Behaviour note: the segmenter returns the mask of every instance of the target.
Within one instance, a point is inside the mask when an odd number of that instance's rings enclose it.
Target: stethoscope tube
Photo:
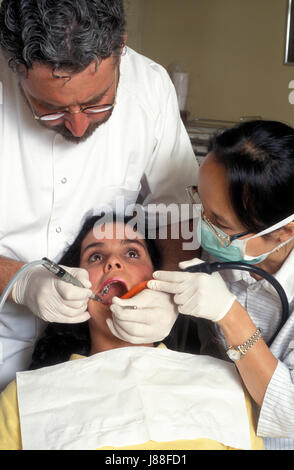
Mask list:
[[[234,269],[252,272],[264,278],[274,287],[280,298],[282,306],[282,316],[277,330],[267,343],[269,347],[270,346],[283,326],[287,320],[289,316],[289,303],[285,292],[283,288],[279,282],[270,274],[264,270],[260,268],[255,265],[251,265],[243,262],[226,262],[222,263],[218,262],[208,263],[210,262],[205,262],[195,265],[194,265],[182,270],[187,272],[196,273],[202,273],[211,274],[223,270]]]

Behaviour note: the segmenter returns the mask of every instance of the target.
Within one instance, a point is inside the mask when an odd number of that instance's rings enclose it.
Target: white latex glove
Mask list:
[[[212,274],[171,271],[157,271],[152,276],[157,280],[152,280],[148,282],[148,287],[155,290],[175,294],[174,299],[175,303],[179,306],[179,312],[183,314],[204,318],[215,322],[220,321],[230,309],[236,298],[228,289],[220,274],[216,272]],[[203,262],[197,258],[191,260],[179,263],[179,268],[183,269]]]
[[[155,292],[148,289],[145,289],[130,299],[121,299],[117,297],[113,297],[112,304],[110,308],[112,312],[112,320],[107,318],[106,322],[111,332],[117,337],[125,341],[137,344],[144,344],[162,340],[169,334],[177,318],[178,314],[177,308],[173,301],[172,295],[160,292]],[[134,310],[127,307],[134,305],[138,308]]]
[[[24,305],[30,309],[35,315],[48,322],[69,323],[76,323],[83,322],[89,319],[90,315],[87,311],[87,303],[92,292],[89,288],[91,284],[87,270],[62,266],[62,267],[82,282],[86,289],[81,288],[65,282],[59,279],[42,266],[34,266],[23,273],[13,286],[12,297],[15,303]]]

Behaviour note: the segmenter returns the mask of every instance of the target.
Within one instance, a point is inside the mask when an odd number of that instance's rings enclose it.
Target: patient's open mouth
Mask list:
[[[102,299],[102,303],[106,305],[110,305],[114,296],[120,297],[124,295],[128,290],[126,283],[122,280],[116,279],[111,279],[103,283],[98,294]]]

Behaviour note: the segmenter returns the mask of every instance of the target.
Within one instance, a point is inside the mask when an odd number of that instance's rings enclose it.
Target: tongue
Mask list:
[[[126,293],[127,291],[127,289],[123,283],[119,282],[115,282],[110,284],[108,292],[103,295],[102,296],[102,303],[105,304],[109,304],[112,302],[112,298],[115,296],[120,297]]]

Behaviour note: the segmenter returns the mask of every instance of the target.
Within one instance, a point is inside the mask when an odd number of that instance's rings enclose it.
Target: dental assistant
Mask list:
[[[0,118],[0,293],[23,264],[46,256],[54,260],[58,259],[66,246],[72,243],[85,218],[111,208],[123,211],[132,204],[186,203],[185,186],[197,178],[198,167],[188,136],[180,119],[176,93],[167,73],[161,66],[126,47],[125,17],[122,0],[65,0],[61,2],[48,2],[44,0],[2,0],[0,10],[0,83],[1,87]],[[45,325],[43,321],[80,322],[88,319],[87,305],[90,291],[56,281],[41,267],[35,267],[18,282],[0,317],[0,390],[15,377],[15,371],[27,369],[35,342]],[[91,287],[86,270],[72,268],[72,273],[87,287]],[[163,263],[172,247],[179,240],[169,240],[164,243]]]
[[[251,121],[226,131],[212,142],[211,149],[199,170],[198,187],[194,189],[194,197],[198,195],[202,204],[202,212],[198,227],[198,233],[202,248],[202,260],[209,261],[242,261],[255,264],[275,276],[285,290],[290,305],[290,316],[270,346],[266,344],[277,330],[281,315],[280,300],[273,288],[266,281],[244,271],[224,271],[212,274],[159,271],[154,274],[154,279],[147,284],[149,288],[173,294],[180,313],[197,317],[203,354],[208,354],[234,361],[249,393],[258,406],[259,411],[257,434],[263,438],[267,449],[294,449],[294,245],[294,130],[285,124],[268,121]],[[178,264],[182,269],[202,261],[197,259]],[[120,329],[124,326],[121,320]]]

